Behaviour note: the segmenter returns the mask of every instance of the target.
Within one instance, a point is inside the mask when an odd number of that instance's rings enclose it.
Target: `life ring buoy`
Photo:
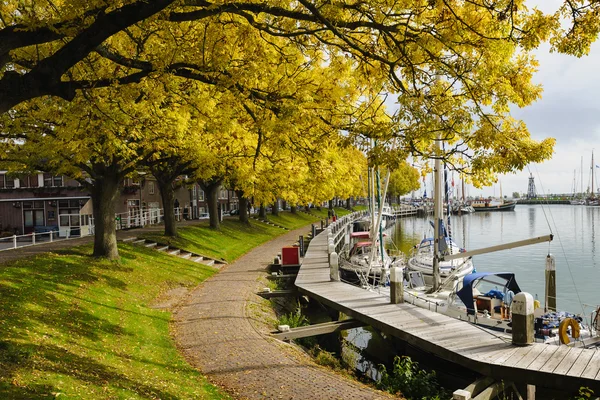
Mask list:
[[[579,322],[572,318],[566,318],[560,322],[558,331],[559,339],[561,344],[566,344],[570,343],[569,334],[568,336],[567,331],[568,327],[571,327],[571,337],[575,339],[579,338],[580,334],[580,327]]]

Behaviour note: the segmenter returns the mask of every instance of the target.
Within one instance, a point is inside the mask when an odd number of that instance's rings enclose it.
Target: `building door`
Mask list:
[[[23,210],[24,216],[24,234],[28,234],[34,232],[36,226],[44,226],[44,210]]]

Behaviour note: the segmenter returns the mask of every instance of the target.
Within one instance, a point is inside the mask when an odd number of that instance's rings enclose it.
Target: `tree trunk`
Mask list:
[[[351,201],[350,197],[346,199],[346,209],[351,210],[352,206],[351,208]]]
[[[266,212],[266,208],[263,203],[262,205],[261,203],[259,211],[259,218],[266,219],[267,217]]]
[[[297,206],[293,205],[295,206],[291,206],[290,208],[290,212],[293,214],[296,214],[297,212]]]
[[[93,204],[94,228],[94,243],[93,256],[98,257],[104,257],[110,259],[119,259],[119,254],[117,245],[116,232],[115,208],[121,186],[121,177],[118,171],[117,167],[108,167],[103,170],[99,176],[94,179],[91,189],[91,195]]]
[[[244,196],[244,192],[241,190],[236,190],[236,193],[239,200],[239,218],[240,222],[247,224],[249,224],[248,207],[249,202],[247,198]]]
[[[211,229],[220,230],[220,209],[218,199],[218,193],[220,185],[208,185],[204,190],[208,207],[210,226]]]
[[[334,208],[334,200],[332,199],[328,201],[328,206],[329,210],[333,210]]]
[[[158,178],[157,180],[164,210],[164,236],[177,237],[177,228],[175,215],[174,208],[175,194],[173,189],[172,182],[164,182]]]
[[[198,181],[198,182],[205,193],[205,199],[208,207],[210,226],[211,229],[220,230],[220,208],[218,200],[218,194],[223,178],[216,176],[206,180],[202,180]]]
[[[308,212],[310,212],[310,206],[307,204],[305,207],[305,211]]]
[[[279,211],[278,202],[275,202],[272,207],[272,215],[277,216],[279,215]]]

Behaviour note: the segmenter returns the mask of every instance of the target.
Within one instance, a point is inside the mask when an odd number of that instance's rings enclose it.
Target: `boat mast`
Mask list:
[[[435,142],[435,155],[434,178],[434,218],[435,222],[434,227],[434,244],[433,267],[433,281],[432,290],[435,291],[439,290],[440,278],[439,266],[440,248],[439,240],[442,235],[441,229],[441,219],[443,214],[442,207],[443,205],[441,200],[442,196],[441,162],[441,149],[440,145],[441,139],[441,134],[439,134]]]
[[[585,198],[584,197],[583,192],[584,194],[583,187],[583,156],[581,156],[580,176],[580,178],[581,184],[580,182],[581,190],[581,199]]]
[[[594,161],[593,150],[592,150],[591,169],[591,197],[592,199],[595,198],[594,193]]]

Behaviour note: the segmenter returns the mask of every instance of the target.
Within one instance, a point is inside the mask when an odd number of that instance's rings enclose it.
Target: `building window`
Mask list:
[[[203,202],[204,200],[205,202],[205,195],[203,190],[199,190],[198,200]]]
[[[3,175],[2,176],[2,188],[5,188],[10,189],[14,188],[14,177],[11,177],[5,174]]]
[[[54,176],[51,174],[44,173],[44,187],[62,187],[63,185],[63,177],[61,176]]]
[[[148,182],[148,191],[150,195],[156,194],[155,193],[155,187],[154,182]]]

